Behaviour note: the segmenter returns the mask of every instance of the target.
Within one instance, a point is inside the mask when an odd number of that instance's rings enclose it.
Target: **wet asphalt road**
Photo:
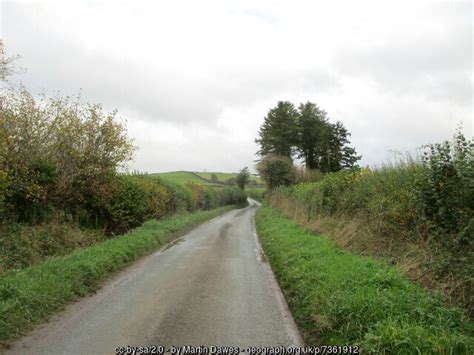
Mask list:
[[[238,346],[301,345],[301,340],[287,307],[259,245],[255,232],[254,218],[258,203],[251,201],[250,207],[231,211],[200,226],[161,250],[142,259],[112,278],[95,294],[71,305],[63,312],[16,343],[9,353],[24,354],[113,354],[117,346],[135,346],[162,345],[166,346],[199,345],[209,346],[216,345]]]

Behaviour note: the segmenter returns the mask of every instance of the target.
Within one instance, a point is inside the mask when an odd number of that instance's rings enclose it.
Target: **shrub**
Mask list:
[[[423,206],[424,213],[437,227],[449,232],[454,237],[444,241],[450,244],[455,248],[464,247],[472,240],[472,229],[474,210],[474,140],[468,141],[461,132],[457,132],[453,143],[447,142],[427,146],[422,158],[423,168],[419,175],[417,190]]]
[[[276,155],[264,157],[257,165],[257,169],[260,175],[265,182],[268,189],[272,190],[280,186],[287,186],[295,181],[295,171],[291,159],[281,156],[277,156]]]

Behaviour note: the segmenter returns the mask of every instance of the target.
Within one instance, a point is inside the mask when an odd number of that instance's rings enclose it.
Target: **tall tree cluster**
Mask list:
[[[258,137],[255,141],[260,145],[259,155],[263,157],[272,155],[286,157],[290,159],[296,158],[303,159],[307,168],[318,170],[324,173],[354,168],[360,158],[353,147],[349,146],[350,142],[350,134],[341,122],[331,123],[327,113],[312,102],[303,103],[296,109],[292,103],[287,101],[281,101],[269,111],[258,133]]]

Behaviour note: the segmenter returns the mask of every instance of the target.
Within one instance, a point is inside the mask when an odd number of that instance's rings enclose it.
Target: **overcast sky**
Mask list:
[[[471,2],[383,1],[372,2],[350,1],[177,1],[169,1],[59,1],[1,2],[1,31],[8,53],[23,56],[17,63],[28,70],[12,79],[22,82],[33,92],[77,94],[80,89],[88,101],[103,104],[106,109],[118,109],[121,116],[127,119],[128,130],[139,148],[131,168],[151,172],[182,170],[235,171],[245,166],[253,167],[257,148],[254,139],[267,111],[281,99],[296,103],[312,101],[327,111],[333,121],[341,120],[352,134],[352,143],[363,157],[362,165],[378,164],[392,157],[391,151],[412,152],[421,145],[450,138],[462,121],[466,135],[473,136],[472,93],[473,82],[472,59],[473,10]]]

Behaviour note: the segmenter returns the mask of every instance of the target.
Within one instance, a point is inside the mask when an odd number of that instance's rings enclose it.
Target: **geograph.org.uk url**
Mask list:
[[[293,355],[316,354],[359,354],[360,350],[358,346],[352,346],[346,345],[338,346],[334,345],[328,346],[323,345],[319,346],[304,346],[300,347],[294,346],[287,347],[283,346],[272,346],[268,347],[254,346],[243,347],[233,346],[189,346],[191,345],[166,347],[157,345],[149,346],[128,346],[118,346],[115,350],[116,354],[169,354],[184,355],[190,354],[217,355],[238,354],[242,353],[254,355]]]

